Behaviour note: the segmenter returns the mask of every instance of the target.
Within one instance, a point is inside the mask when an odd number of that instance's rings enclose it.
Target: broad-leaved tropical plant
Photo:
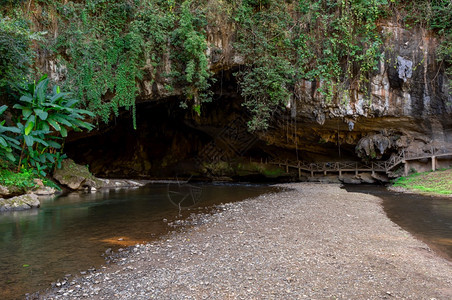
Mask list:
[[[12,136],[7,134],[17,133],[16,134],[20,133],[20,130],[16,127],[4,126],[6,120],[2,120],[0,123],[0,156],[6,157],[8,160],[15,161],[16,159],[13,153],[13,149],[15,148],[20,150],[19,144],[20,145],[19,141]],[[0,106],[0,107],[0,118],[6,110],[8,106],[4,105]]]
[[[45,174],[44,170],[48,167],[58,163],[62,156],[59,149],[62,147],[61,140],[67,136],[68,129],[77,130],[87,129],[91,130],[94,126],[84,120],[86,116],[94,117],[94,114],[86,110],[77,107],[79,100],[72,97],[71,93],[62,93],[57,85],[53,88],[52,92],[48,93],[49,79],[45,75],[36,83],[30,84],[21,91],[20,103],[14,105],[14,108],[22,110],[21,122],[17,124],[21,136],[22,148],[19,164],[19,169],[23,160],[36,169],[41,175]]]

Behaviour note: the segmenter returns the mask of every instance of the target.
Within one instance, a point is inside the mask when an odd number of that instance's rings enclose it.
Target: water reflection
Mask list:
[[[27,211],[4,213],[0,214],[0,299],[19,298],[25,293],[47,288],[51,282],[69,273],[75,274],[77,271],[101,265],[104,261],[101,255],[107,248],[118,248],[150,240],[169,231],[169,227],[163,219],[173,220],[178,216],[180,210],[167,199],[168,184],[155,184],[134,190],[110,190],[93,193],[74,193],[56,198],[43,200],[41,208]],[[196,205],[202,208],[216,204],[242,200],[262,193],[276,190],[267,186],[257,185],[202,185],[202,200]],[[194,210],[183,212],[187,215]]]
[[[422,195],[397,193],[389,191],[383,187],[373,186],[347,186],[346,189],[351,192],[358,192],[372,194],[382,199],[384,209],[389,218],[404,229],[412,233],[424,241],[432,247],[452,260],[452,198],[448,197],[437,197]]]

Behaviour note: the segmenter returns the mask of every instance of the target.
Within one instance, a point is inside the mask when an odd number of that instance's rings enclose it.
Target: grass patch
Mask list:
[[[41,179],[44,185],[60,190],[62,189],[52,181],[47,178],[38,177],[32,170],[28,169],[22,169],[18,172],[13,168],[9,166],[6,162],[0,160],[1,165],[0,170],[0,185],[7,187],[11,187],[15,190],[29,191],[30,190],[38,187],[38,184],[33,180],[37,179]]]
[[[393,186],[407,188],[405,189],[415,190],[428,193],[443,195],[452,195],[452,169],[444,169],[433,172],[433,171],[421,173],[415,173],[405,177],[401,177],[397,179],[393,182]]]
[[[268,178],[275,178],[287,175],[284,170],[277,166],[259,163],[257,162],[246,162],[244,163],[240,163],[236,166],[235,170],[238,175],[243,176],[253,174],[260,174]]]
[[[37,185],[34,181],[35,175],[31,170],[23,169],[19,172],[15,172],[11,170],[7,169],[0,169],[0,185],[8,187],[17,187],[22,189],[27,190],[37,187]]]

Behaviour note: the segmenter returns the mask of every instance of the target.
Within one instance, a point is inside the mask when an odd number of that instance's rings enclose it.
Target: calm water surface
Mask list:
[[[238,201],[264,193],[277,191],[278,189],[263,185],[196,185],[191,189],[181,188],[175,184],[155,184],[134,190],[112,190],[90,194],[74,193],[54,199],[44,200],[40,209],[20,212],[0,213],[0,299],[22,298],[24,294],[47,288],[51,282],[68,274],[76,274],[93,266],[97,267],[104,263],[102,255],[107,248],[115,249],[154,239],[172,230],[163,219],[170,221],[179,218],[179,208],[169,201],[168,194],[175,204],[184,199],[183,205],[188,205],[191,200],[196,199],[196,206],[182,213],[185,217],[194,212],[209,211],[212,205],[229,202]],[[372,194],[383,199],[383,206],[389,218],[403,228],[419,237],[452,260],[452,198],[442,198],[396,193],[388,191],[381,186],[346,186],[347,191]]]
[[[375,195],[383,200],[383,207],[387,215],[392,221],[430,245],[431,247],[450,260],[452,260],[452,197],[436,197],[412,194],[397,193],[389,191],[383,187],[373,186],[364,186],[347,186],[346,189],[352,192],[360,192]]]
[[[193,188],[180,187],[174,184],[153,184],[136,190],[112,190],[93,193],[74,193],[54,199],[43,200],[40,209],[18,212],[0,213],[0,299],[22,298],[24,294],[47,288],[51,282],[68,274],[76,274],[93,266],[99,266],[105,262],[101,255],[109,248],[116,249],[154,239],[172,230],[164,219],[169,222],[178,218],[179,210],[169,199],[168,194],[175,204],[183,200],[182,206],[190,204],[195,199],[195,207],[182,213],[185,217],[194,212],[207,211],[216,204],[238,201],[264,193],[277,191],[278,189],[263,185],[233,185],[211,184],[194,185]]]

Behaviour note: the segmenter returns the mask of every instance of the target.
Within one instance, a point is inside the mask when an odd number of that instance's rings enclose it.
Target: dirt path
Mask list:
[[[225,205],[214,215],[197,217],[195,226],[183,232],[170,235],[160,241],[135,247],[119,263],[101,271],[93,271],[66,284],[41,298],[76,298],[83,297],[101,299],[303,299],[452,299],[452,264],[434,253],[423,243],[417,240],[387,219],[380,205],[380,200],[374,196],[346,192],[337,185],[305,184],[286,184],[294,190],[264,196],[238,203]]]

